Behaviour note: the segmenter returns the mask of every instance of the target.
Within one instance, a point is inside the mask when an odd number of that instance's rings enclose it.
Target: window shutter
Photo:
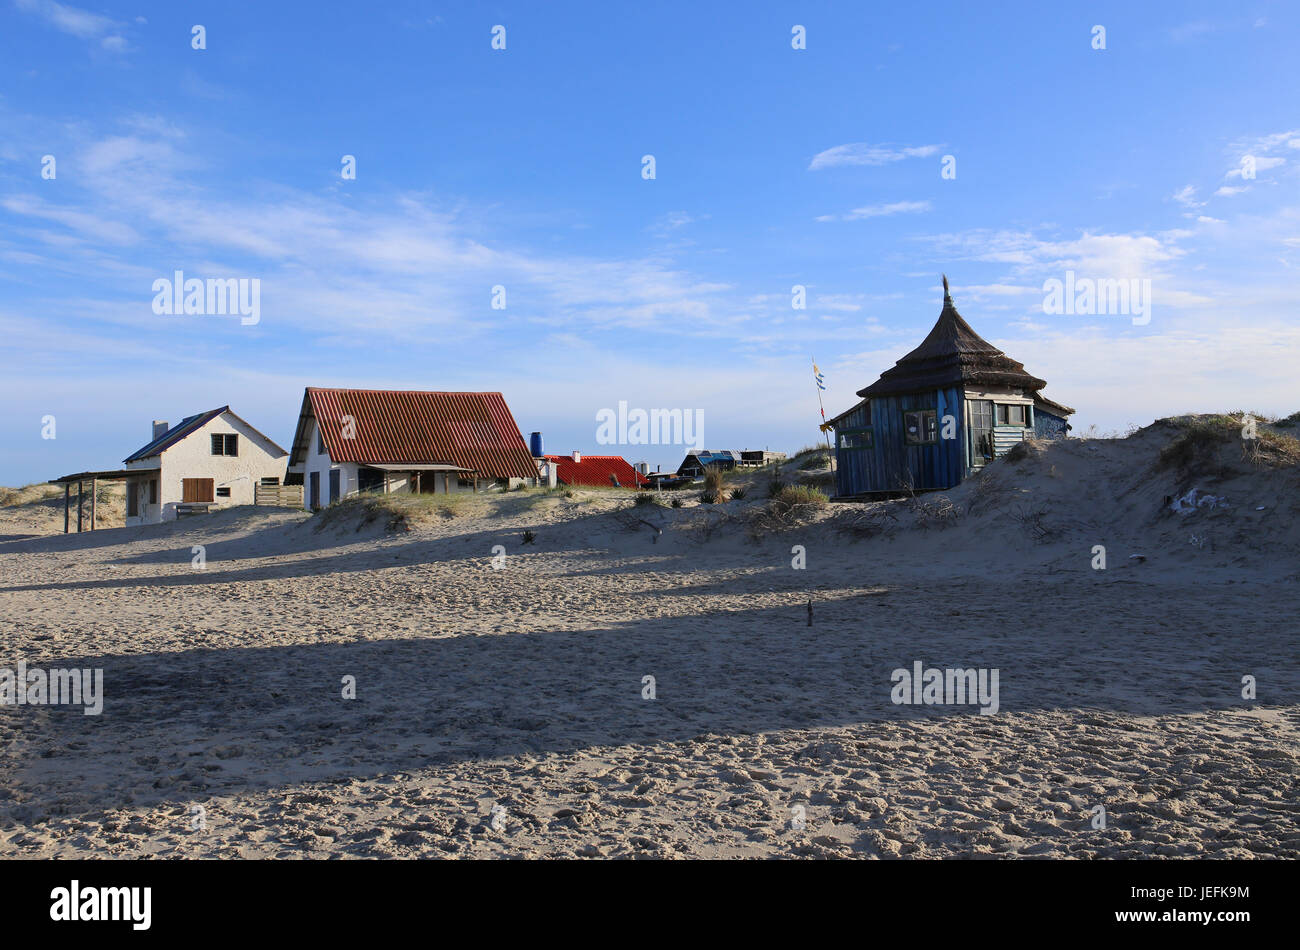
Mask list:
[[[214,501],[214,478],[186,478],[182,480],[183,486],[183,494],[182,503],[210,503]]]

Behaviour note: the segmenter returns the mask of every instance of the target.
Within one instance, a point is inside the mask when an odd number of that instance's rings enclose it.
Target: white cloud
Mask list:
[[[15,0],[15,6],[39,17],[59,31],[87,40],[99,40],[102,47],[115,52],[126,51],[126,40],[120,35],[121,24],[107,17],[50,0]]]
[[[1254,160],[1254,169],[1256,173],[1265,171],[1285,164],[1285,159],[1278,157],[1262,156],[1251,156]],[[1225,179],[1244,178],[1246,165],[1244,164],[1225,173]]]
[[[852,210],[842,215],[827,215],[819,216],[815,220],[822,222],[841,220],[849,221],[911,213],[921,213],[930,211],[933,205],[928,201],[901,201],[892,203],[866,206]]]
[[[809,171],[840,166],[879,166],[916,157],[928,157],[938,153],[943,146],[939,145],[905,146],[895,146],[887,144],[875,145],[868,143],[851,143],[833,147],[823,151],[814,156],[809,165]]]

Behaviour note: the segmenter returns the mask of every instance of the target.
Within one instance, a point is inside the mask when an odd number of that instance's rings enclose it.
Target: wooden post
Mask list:
[[[77,533],[81,533],[83,529],[83,524],[84,482],[79,480],[78,485],[78,522]]]
[[[69,533],[70,525],[70,483],[65,482],[65,508],[64,531],[65,534]]]
[[[387,471],[385,471],[384,483],[385,485],[385,495],[389,494],[391,490],[390,487],[390,477]]]
[[[96,527],[96,515],[97,509],[96,505],[97,499],[97,479],[91,478],[91,485],[90,512],[90,530],[93,531]]]

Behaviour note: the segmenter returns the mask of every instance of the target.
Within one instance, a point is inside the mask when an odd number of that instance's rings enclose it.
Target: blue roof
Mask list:
[[[708,465],[717,462],[732,462],[736,461],[735,455],[728,451],[720,452],[706,452],[696,453],[696,458],[704,465]]]
[[[186,418],[161,436],[147,444],[124,460],[123,464],[157,455],[210,421],[228,410],[228,405]]]

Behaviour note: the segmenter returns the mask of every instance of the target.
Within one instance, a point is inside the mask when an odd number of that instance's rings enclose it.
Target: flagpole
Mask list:
[[[826,421],[824,407],[821,394],[822,388],[818,375],[815,360],[815,355],[811,359],[814,372],[814,380],[817,391],[820,411],[823,425]],[[831,462],[833,468],[834,466],[834,459],[833,450],[829,438],[829,433],[825,430],[821,430],[826,441],[828,452],[831,453]]]

